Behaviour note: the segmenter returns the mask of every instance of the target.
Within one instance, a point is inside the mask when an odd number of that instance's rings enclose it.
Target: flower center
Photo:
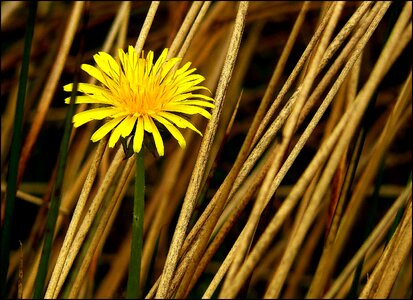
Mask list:
[[[150,77],[143,78],[144,82],[133,85],[133,83],[129,82],[121,87],[119,95],[120,97],[122,106],[126,106],[128,109],[130,114],[138,116],[146,115],[151,116],[160,112],[163,108],[164,103],[166,103],[168,98],[165,92],[165,86],[159,83],[159,78],[150,78],[153,76],[148,76]]]

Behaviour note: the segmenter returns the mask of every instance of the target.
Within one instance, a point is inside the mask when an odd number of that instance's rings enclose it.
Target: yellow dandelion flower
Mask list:
[[[159,157],[164,155],[164,144],[158,127],[163,125],[178,142],[182,149],[186,145],[185,140],[178,128],[188,128],[202,135],[200,131],[186,119],[181,114],[189,115],[198,114],[210,119],[212,115],[205,109],[214,107],[212,97],[192,92],[204,89],[209,91],[206,87],[198,85],[206,79],[198,74],[194,74],[195,68],[190,69],[190,62],[174,71],[174,66],[182,59],[178,58],[167,59],[168,49],[164,49],[157,61],[153,64],[154,56],[153,52],[149,51],[145,59],[144,52],[140,58],[134,48],[129,45],[127,54],[119,48],[119,63],[110,55],[104,52],[100,52],[93,56],[98,68],[87,64],[82,64],[81,68],[91,76],[97,79],[103,85],[96,85],[85,83],[78,83],[78,91],[84,94],[76,97],[76,104],[82,103],[97,104],[101,106],[77,113],[73,118],[74,127],[78,127],[93,120],[111,119],[93,133],[91,138],[93,142],[99,141],[110,132],[109,147],[114,147],[120,137],[126,138],[133,135],[133,152],[139,152],[142,147],[145,132],[152,134]],[[72,92],[73,84],[64,85],[64,91]],[[70,96],[64,102],[70,103]]]

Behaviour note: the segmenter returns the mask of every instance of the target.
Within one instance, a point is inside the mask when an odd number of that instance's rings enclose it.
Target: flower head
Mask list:
[[[182,59],[178,58],[167,59],[168,49],[164,49],[158,60],[154,63],[154,54],[150,50],[145,58],[143,52],[140,58],[134,48],[129,45],[127,54],[119,48],[119,63],[110,55],[102,51],[93,56],[98,68],[87,64],[82,64],[81,68],[91,76],[97,79],[102,85],[96,85],[85,83],[78,83],[78,90],[85,94],[77,97],[75,103],[87,103],[100,105],[100,107],[90,109],[74,115],[73,120],[74,126],[78,127],[90,121],[108,118],[110,120],[93,133],[91,140],[97,142],[110,132],[109,147],[113,147],[120,138],[133,137],[133,152],[139,152],[142,147],[145,132],[152,135],[158,154],[163,157],[164,151],[164,145],[158,126],[164,126],[178,142],[181,147],[185,147],[185,140],[178,128],[188,128],[202,135],[200,131],[186,119],[181,114],[189,115],[198,114],[210,119],[212,115],[205,109],[214,107],[212,97],[192,92],[208,88],[198,85],[206,79],[202,76],[194,73],[195,68],[190,69],[190,61],[180,68],[173,68]],[[71,92],[74,84],[69,84],[63,87],[65,91]],[[64,102],[70,103],[70,96]]]

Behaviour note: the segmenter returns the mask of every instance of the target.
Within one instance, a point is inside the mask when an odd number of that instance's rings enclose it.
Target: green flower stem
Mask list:
[[[144,169],[144,152],[143,149],[137,154],[136,165],[136,170],[134,199],[133,216],[132,231],[131,254],[129,266],[129,271],[127,287],[127,293],[126,298],[131,299],[141,298],[140,277],[141,262],[142,254],[144,214],[144,190],[145,186]]]
[[[0,273],[0,299],[6,299],[6,291],[7,273],[9,265],[9,257],[12,221],[17,185],[18,166],[21,147],[22,131],[24,109],[24,105],[26,94],[30,57],[30,52],[34,29],[37,6],[37,1],[31,1],[29,4],[29,12],[27,26],[27,31],[25,35],[25,38],[22,64],[20,73],[19,84],[17,99],[14,122],[14,128],[11,147],[10,156],[5,204],[5,208],[3,224],[1,228]]]

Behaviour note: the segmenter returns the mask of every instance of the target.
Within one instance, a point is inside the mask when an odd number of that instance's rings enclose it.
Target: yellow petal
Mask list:
[[[137,58],[137,54],[134,47],[131,45],[130,46],[129,44],[128,49],[129,58],[131,58],[131,56],[134,56],[133,59]]]
[[[144,132],[143,120],[142,118],[138,118],[137,123],[136,130],[135,128],[135,133],[133,141],[133,148],[136,153],[140,152],[142,147]]]
[[[73,122],[75,127],[78,127],[92,120],[100,120],[115,114],[120,111],[119,110],[118,108],[108,107],[104,107],[106,108],[96,108],[84,111],[77,114],[73,116]]]
[[[192,123],[187,120],[186,119],[174,114],[167,112],[161,112],[157,114],[159,115],[157,116],[161,116],[170,121],[174,124],[180,128],[189,128],[202,136],[202,134]]]
[[[195,79],[196,78],[199,76],[203,77],[202,76],[198,74],[192,74],[196,69],[197,68],[193,68],[183,73],[178,76],[175,77],[174,80],[177,84],[181,84],[182,81],[186,80],[186,81]],[[195,78],[194,78],[193,76],[195,76]]]
[[[101,70],[98,69],[91,65],[86,64],[82,64],[81,67],[82,71],[83,70],[91,76],[95,78],[102,83],[105,84],[105,80]]]
[[[171,102],[180,102],[187,99],[191,98],[193,94],[191,93],[185,93],[183,94],[177,95],[172,98]]]
[[[109,143],[108,144],[110,148],[112,148],[114,147],[116,143],[119,139],[123,131],[125,126],[125,122],[124,119],[121,119],[121,121],[113,131],[109,139]]]
[[[130,114],[128,112],[123,110],[120,108],[117,110],[120,111],[111,116],[113,118],[122,117],[124,117]]]
[[[183,94],[172,97],[172,100],[169,102],[182,103],[187,103],[187,101],[192,101],[192,100],[205,102],[207,101],[201,100],[194,100],[199,98],[202,99],[203,99],[214,102],[213,101],[215,100],[213,98],[199,94],[185,93]],[[208,103],[210,104],[209,101]]]
[[[99,53],[94,55],[94,59],[99,68],[104,72],[111,78],[115,78],[119,76],[119,71],[120,67],[118,63],[116,62],[112,56],[107,53],[103,52],[99,52]]]
[[[171,90],[174,89],[174,93],[177,94],[181,94],[193,91],[194,90],[202,89],[202,86],[198,86],[196,85],[205,80],[204,79],[203,77],[191,77],[188,81],[184,78],[178,81],[169,84]]]
[[[200,114],[206,118],[209,119],[211,118],[211,114],[207,111],[206,110],[196,106],[187,105],[171,103],[168,103],[164,108],[165,111],[173,112],[177,112],[191,115],[196,114]]]
[[[128,67],[129,62],[128,55],[127,56],[123,50],[124,49],[119,48],[118,50],[118,54],[119,60],[125,71],[125,74],[127,74],[127,70],[129,69],[129,65]]]
[[[216,101],[213,98],[205,95],[199,94],[192,94],[191,100],[192,99],[196,99],[198,98],[213,102]]]
[[[85,83],[79,83],[78,86],[77,90],[86,94],[101,95],[106,95],[108,94],[108,90],[102,87],[96,85]],[[73,88],[73,84],[72,83],[64,86],[64,91],[71,92]]]
[[[151,130],[152,128],[152,133],[157,151],[160,157],[164,155],[164,146],[163,141],[158,129],[154,123],[152,119],[153,118],[148,118],[150,124]]]
[[[153,132],[152,123],[151,124],[150,119],[147,115],[143,115],[143,120],[144,130],[150,133],[152,133]]]
[[[153,51],[149,51],[146,59],[145,66],[145,75],[148,76],[149,76],[150,72],[151,72],[153,65],[153,58],[154,56]]]
[[[180,80],[177,85],[178,87],[178,91],[180,91],[185,92],[187,88],[188,89],[191,88],[204,81],[205,79],[204,77],[200,76],[196,76],[196,74],[192,74],[194,75],[189,75],[189,76]]]
[[[94,143],[95,142],[101,139],[115,127],[119,124],[120,121],[122,121],[123,117],[118,117],[120,118],[113,119],[102,126],[92,135],[91,139]]]
[[[177,70],[176,70],[175,74],[175,78],[187,71],[191,64],[191,62],[187,62],[186,64]]]
[[[161,80],[165,78],[165,77],[178,62],[181,61],[181,58],[172,58],[166,62],[162,69],[160,76]]]
[[[155,75],[157,74],[162,65],[165,61],[167,56],[168,50],[168,48],[165,48],[162,52],[155,64],[152,71]]]
[[[190,92],[198,90],[207,90],[209,92],[211,91],[207,88],[202,86],[193,86],[195,87],[186,88],[185,92],[187,93]]]
[[[109,139],[109,147],[113,148],[121,136],[125,137],[129,135],[131,132],[136,119],[136,116],[135,119],[133,117],[127,116],[126,118],[122,120],[112,133],[112,134]],[[130,120],[133,120],[132,127],[130,125]]]
[[[126,77],[132,85],[136,85],[136,69],[137,55],[132,46],[128,46],[128,52],[126,55],[121,48],[118,50],[119,56],[120,61],[123,67]],[[121,74],[122,76],[122,71]]]
[[[133,78],[132,82],[136,83],[136,77],[137,79],[136,73],[139,72],[138,67],[138,65],[139,57],[135,50],[133,46],[129,46],[128,49],[128,63],[130,67],[132,76]],[[143,72],[142,70],[141,72]]]
[[[214,108],[215,106],[215,105],[209,102],[200,100],[185,100],[180,102],[180,103],[186,105],[192,105],[205,107]]]
[[[138,117],[131,115],[133,116],[129,116],[122,122],[124,123],[124,127],[121,135],[122,137],[126,137],[129,136],[132,131],[134,126],[136,122]]]
[[[181,148],[185,148],[186,146],[186,142],[183,136],[179,130],[173,125],[168,121],[162,117],[158,116],[154,116],[155,121],[156,120],[165,126],[166,128],[178,142]]]
[[[71,84],[65,84],[67,85],[63,86],[64,91],[71,92],[73,89],[73,83],[69,83]]]
[[[77,96],[75,99],[75,103],[78,104],[91,104],[89,103],[98,104],[110,104],[112,103],[108,103],[107,99],[106,99],[102,97],[84,96]],[[65,103],[67,104],[71,103],[70,102],[71,97],[67,97],[66,99],[65,97]]]

